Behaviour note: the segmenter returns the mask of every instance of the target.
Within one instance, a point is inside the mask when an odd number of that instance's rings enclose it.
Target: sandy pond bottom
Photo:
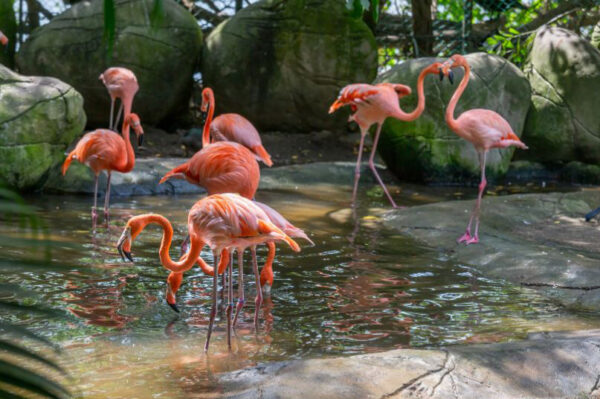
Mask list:
[[[260,331],[255,332],[252,321],[255,290],[248,255],[246,259],[246,306],[242,322],[237,326],[233,352],[227,352],[223,319],[218,321],[208,357],[203,351],[210,306],[211,281],[196,268],[187,273],[177,299],[183,313],[176,315],[164,302],[166,270],[161,267],[157,254],[161,233],[157,227],[146,230],[133,245],[134,264],[122,262],[114,247],[127,217],[152,211],[167,216],[175,225],[174,257],[183,236],[187,210],[196,201],[196,196],[113,198],[111,223],[91,233],[90,197],[44,197],[32,198],[49,230],[50,238],[69,244],[52,249],[52,257],[56,265],[73,265],[73,269],[51,268],[44,274],[16,271],[0,275],[0,283],[13,283],[41,293],[40,302],[69,312],[66,318],[49,320],[37,316],[15,319],[65,347],[63,362],[77,382],[78,393],[87,398],[186,398],[221,389],[213,375],[269,361],[347,355],[411,347],[435,348],[453,344],[507,341],[524,338],[528,332],[600,328],[600,318],[588,314],[570,312],[533,291],[501,280],[488,279],[469,267],[448,260],[435,249],[418,245],[411,239],[383,229],[377,221],[387,206],[378,195],[363,195],[356,220],[348,210],[349,190],[322,184],[307,192],[262,191],[257,199],[275,207],[294,224],[306,230],[317,245],[313,247],[305,246],[299,255],[280,244],[275,265],[275,282],[271,296],[262,307]],[[397,200],[407,206],[454,199],[457,189],[404,187]],[[7,248],[8,255],[15,257],[27,257],[25,249]],[[266,250],[259,250],[259,265],[263,262]],[[5,233],[17,234],[17,230],[4,226]],[[202,255],[212,263],[212,255],[206,250]]]

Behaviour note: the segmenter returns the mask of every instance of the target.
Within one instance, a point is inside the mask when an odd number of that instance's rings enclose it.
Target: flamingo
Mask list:
[[[492,110],[482,109],[474,109],[464,112],[455,120],[454,115],[455,108],[468,83],[470,75],[470,67],[467,61],[463,56],[456,54],[449,58],[444,64],[440,74],[441,79],[446,75],[452,84],[453,77],[452,68],[464,67],[465,74],[446,108],[445,119],[451,130],[464,139],[471,142],[478,154],[481,171],[481,181],[479,185],[478,197],[467,226],[465,234],[458,238],[458,243],[472,244],[480,242],[478,237],[480,208],[483,192],[487,183],[485,176],[486,157],[489,150],[493,148],[502,148],[513,146],[523,149],[529,149],[516,135],[507,121],[500,115]],[[471,236],[471,228],[474,217],[476,221],[474,234]]]
[[[398,99],[411,93],[410,87],[401,84],[381,83],[375,85],[365,84],[350,84],[341,89],[339,96],[329,109],[329,114],[346,105],[350,105],[353,113],[349,120],[358,123],[361,132],[361,136],[357,161],[355,171],[355,177],[352,198],[352,203],[355,203],[360,175],[360,167],[365,137],[371,125],[378,124],[369,161],[369,166],[385,193],[393,208],[398,208],[375,168],[374,161],[377,146],[383,123],[389,116],[404,121],[413,121],[421,115],[425,107],[424,80],[428,74],[438,74],[442,63],[435,62],[422,70],[417,80],[418,102],[416,109],[412,112],[407,114],[399,106]]]
[[[143,131],[138,115],[134,113],[128,113],[124,120],[122,130],[122,137],[116,132],[105,129],[98,129],[85,135],[77,144],[74,150],[69,153],[62,166],[62,174],[65,175],[73,159],[90,166],[95,175],[94,205],[92,209],[92,220],[95,227],[97,216],[98,179],[100,172],[107,171],[107,186],[105,196],[104,213],[105,219],[108,219],[108,211],[109,205],[111,172],[115,171],[123,173],[131,172],[135,164],[135,155],[129,137],[130,125],[134,130],[140,146],[143,140]]]
[[[201,111],[207,114],[202,140],[203,147],[209,146],[211,137],[215,141],[231,141],[241,144],[250,150],[255,156],[269,167],[273,164],[270,156],[263,146],[259,133],[249,120],[238,114],[230,113],[220,115],[212,121],[215,105],[214,94],[212,89],[207,87],[202,91],[202,98]]]
[[[254,200],[253,203],[262,209],[272,223],[290,237],[295,238],[302,238],[306,240],[313,246],[316,244],[309,238],[303,230],[293,225],[288,221],[278,212],[266,204]],[[269,295],[273,283],[274,277],[272,267],[276,251],[275,243],[272,240],[266,243],[269,249],[267,259],[260,273],[260,285],[261,289],[265,295]],[[243,253],[244,249],[238,247],[238,265],[239,269],[238,280],[238,301],[233,322],[234,327],[237,322],[238,316],[243,307],[245,302],[245,298],[243,286]],[[170,288],[168,289],[167,302],[175,311],[180,312],[175,304],[175,295],[181,284],[181,276],[177,276],[176,273],[171,273],[167,280]],[[214,275],[214,269],[208,265],[199,256],[198,264],[206,275]],[[219,265],[218,274],[222,273],[224,268],[223,265]],[[186,248],[183,252],[188,252]]]
[[[105,70],[99,77],[99,78],[106,87],[111,98],[111,107],[109,121],[109,129],[113,130],[118,123],[120,119],[123,109],[126,117],[131,112],[133,99],[139,88],[136,76],[131,70],[121,67],[112,67]],[[116,118],[113,122],[114,105],[117,98],[121,98],[121,104]]]
[[[163,235],[159,252],[161,263],[171,272],[182,273],[188,270],[196,263],[203,246],[207,243],[213,252],[215,263],[214,268],[218,268],[223,258],[227,258],[229,249],[252,247],[253,267],[257,284],[257,303],[260,292],[258,270],[255,253],[255,246],[268,241],[283,240],[296,252],[300,250],[298,244],[268,220],[267,215],[251,201],[237,194],[214,194],[195,202],[188,215],[188,232],[191,244],[190,251],[177,263],[170,258],[169,251],[173,235],[173,229],[170,223],[165,217],[155,214],[147,214],[133,217],[128,222],[117,244],[118,252],[132,260],[131,243],[149,223],[159,224],[163,229]],[[217,307],[218,273],[213,273],[212,308],[204,351],[208,350]],[[229,348],[231,348],[232,281],[230,267],[229,294],[230,303],[227,308],[227,339]]]
[[[5,36],[1,30],[0,33],[0,44],[7,47],[9,40],[6,35]]]

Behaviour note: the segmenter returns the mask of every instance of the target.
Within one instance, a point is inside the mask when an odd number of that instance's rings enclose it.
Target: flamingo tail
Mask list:
[[[262,145],[258,145],[253,147],[252,146],[252,150],[258,157],[260,159],[270,168],[273,164],[272,160],[270,155]]]
[[[187,162],[183,164],[178,166],[173,169],[164,175],[159,182],[159,185],[163,183],[167,180],[171,178],[179,178],[187,172],[189,166]]]
[[[295,241],[282,231],[270,222],[258,219],[259,232],[268,234],[270,233],[274,235],[275,237],[284,241],[291,247],[293,251],[298,252],[300,251],[300,247]]]

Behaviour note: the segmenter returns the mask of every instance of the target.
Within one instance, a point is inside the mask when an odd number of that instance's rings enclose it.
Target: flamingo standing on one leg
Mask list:
[[[133,127],[135,133],[138,138],[138,142],[141,144],[144,133],[138,116],[134,113],[128,113],[124,120],[122,130],[122,137],[117,133],[113,131],[104,129],[98,129],[85,135],[77,144],[74,150],[69,153],[62,166],[62,174],[65,175],[71,163],[74,159],[89,166],[95,175],[94,205],[92,209],[92,216],[93,226],[96,226],[97,214],[98,178],[101,171],[107,171],[107,187],[105,195],[104,214],[107,220],[109,204],[111,172],[114,171],[126,173],[132,170],[135,164],[135,155],[130,140],[129,134],[130,126]]]
[[[458,243],[464,242],[468,245],[479,242],[478,232],[479,224],[480,207],[483,193],[487,183],[485,176],[486,155],[491,148],[502,148],[514,146],[524,149],[528,148],[516,135],[507,121],[500,115],[493,111],[485,109],[474,109],[464,112],[455,120],[454,115],[455,108],[468,83],[470,75],[470,67],[464,57],[458,54],[453,56],[444,63],[440,74],[441,78],[447,76],[452,83],[453,76],[451,68],[464,67],[465,73],[458,87],[454,93],[446,109],[445,116],[446,121],[451,130],[461,137],[471,142],[474,146],[478,154],[481,171],[481,181],[477,200],[469,220],[465,234],[458,238]],[[474,234],[471,236],[471,228],[474,217],[476,221]]]
[[[2,34],[4,33],[0,31],[0,44],[7,47],[9,40],[6,35]]]
[[[209,146],[211,137],[213,141],[230,141],[239,143],[247,148],[260,160],[268,166],[271,167],[273,163],[269,154],[263,146],[259,133],[249,120],[238,114],[230,113],[220,115],[212,121],[215,105],[214,94],[212,89],[207,87],[202,91],[202,99],[201,111],[204,113],[208,112],[205,124],[202,140],[203,147]],[[208,124],[209,129],[205,129]]]
[[[129,220],[117,245],[119,252],[131,259],[131,244],[136,237],[148,224],[153,223],[159,224],[163,229],[163,237],[159,251],[161,262],[165,268],[176,273],[182,273],[190,269],[196,262],[205,243],[212,249],[215,261],[215,268],[217,268],[217,253],[222,258],[227,257],[229,248],[244,248],[249,246],[253,248],[257,245],[268,241],[283,240],[295,251],[300,251],[299,245],[269,221],[265,213],[251,201],[236,194],[219,194],[206,197],[198,201],[191,209],[188,216],[188,231],[191,243],[190,250],[179,262],[172,261],[169,255],[169,250],[173,234],[173,228],[167,219],[160,215],[152,214],[142,215],[134,217]],[[213,273],[212,307],[205,347],[206,352],[208,349],[217,306],[217,299],[218,273]],[[230,302],[227,312],[228,322],[227,330],[228,344],[231,349],[231,323],[232,303]],[[259,294],[258,282],[259,278],[255,254],[253,250],[253,265]],[[232,281],[230,277],[229,282],[230,301],[232,300]]]
[[[99,78],[108,90],[111,100],[111,106],[109,124],[109,129],[113,130],[119,122],[122,111],[125,110],[125,117],[131,112],[133,99],[139,88],[136,76],[131,70],[121,67],[111,67],[104,71],[99,77]],[[121,98],[121,104],[116,118],[113,122],[114,105],[117,98]]]
[[[417,81],[418,99],[417,107],[413,112],[406,114],[399,106],[398,99],[411,93],[410,87],[400,84],[382,83],[374,85],[366,84],[352,84],[344,87],[340,92],[339,96],[329,109],[329,113],[333,113],[342,106],[349,105],[354,113],[349,118],[359,125],[361,132],[361,137],[358,156],[355,171],[355,176],[352,199],[352,203],[355,204],[360,173],[360,167],[365,137],[371,125],[375,123],[378,125],[373,142],[373,146],[369,160],[369,166],[393,207],[398,208],[375,168],[374,161],[378,141],[383,123],[389,116],[404,121],[413,121],[421,115],[425,107],[424,82],[426,75],[439,73],[441,63],[436,62],[423,69],[420,74]]]

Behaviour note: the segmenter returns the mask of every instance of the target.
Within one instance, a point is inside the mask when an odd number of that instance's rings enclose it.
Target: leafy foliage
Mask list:
[[[71,392],[56,380],[58,376],[66,377],[67,373],[54,361],[37,351],[29,349],[24,343],[28,341],[34,341],[58,354],[59,350],[48,340],[4,319],[0,319],[0,381],[0,397],[10,399],[23,399],[35,397],[58,399],[71,398]],[[17,238],[0,233],[0,241],[5,246],[28,247],[33,255],[41,255],[38,259],[26,260],[12,259],[4,255],[0,255],[0,270],[14,269],[32,271],[44,268],[50,260],[49,248],[52,244],[46,240],[39,240],[40,235],[44,235],[45,229],[32,208],[17,194],[0,186],[0,218],[4,225],[15,224],[20,231],[30,231],[32,238]],[[31,303],[33,294],[10,284],[0,284],[0,311],[6,314],[29,314],[33,312],[49,317],[56,316],[58,312]]]
[[[379,18],[380,7],[385,3],[385,0],[379,1],[381,0],[346,0],[346,6],[350,11],[351,16],[358,19],[362,17],[365,11],[369,11],[371,14],[371,19],[376,23],[378,22]]]

